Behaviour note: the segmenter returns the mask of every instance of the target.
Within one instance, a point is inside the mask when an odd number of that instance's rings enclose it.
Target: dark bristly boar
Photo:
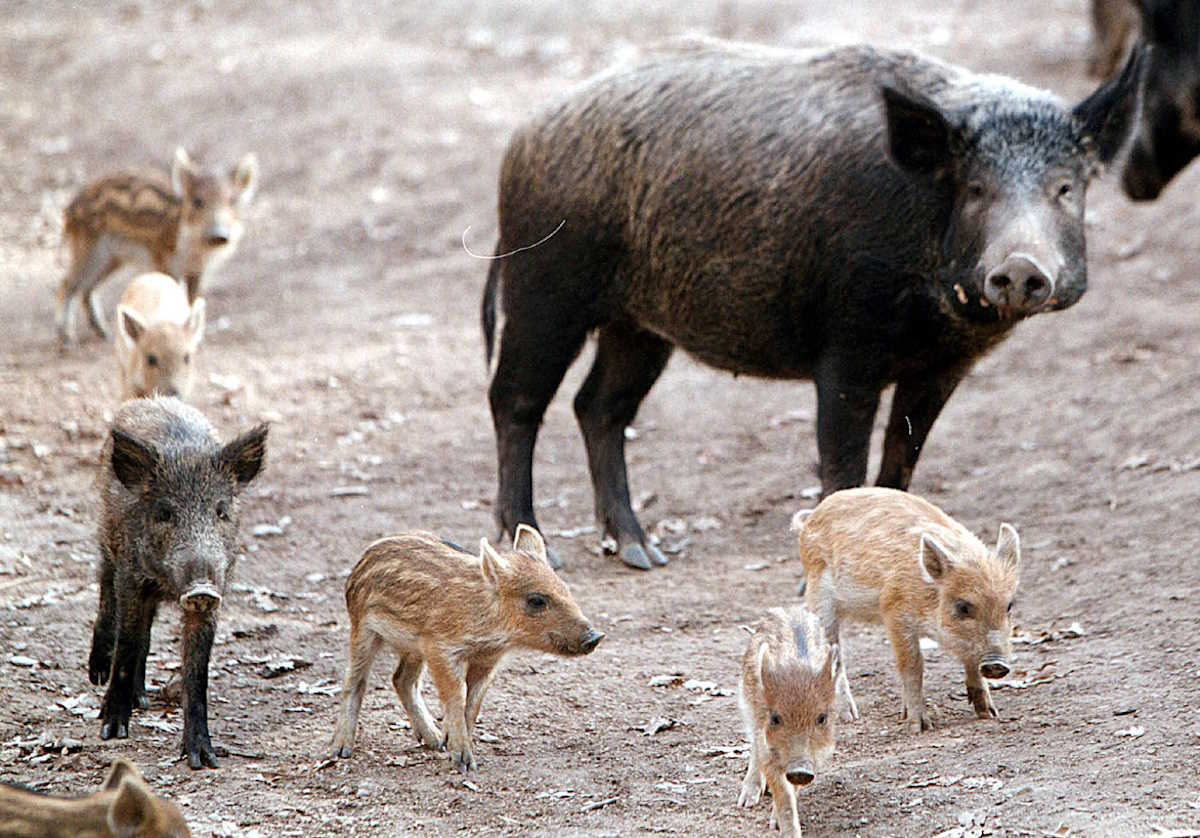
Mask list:
[[[923,657],[919,643],[921,636],[935,639],[964,666],[967,697],[979,718],[997,717],[985,678],[1003,678],[1011,669],[1010,613],[1017,588],[1020,551],[1018,534],[1009,524],[1001,524],[997,547],[991,552],[970,531],[928,501],[905,492],[878,487],[838,491],[822,501],[810,516],[798,512],[792,522],[806,579],[805,594],[808,607],[817,615],[840,656],[839,688],[846,696],[852,718],[859,717],[844,668],[845,646],[839,633],[842,622],[882,623],[889,636],[902,682],[904,716],[915,733],[932,727],[923,699]]]
[[[0,785],[0,836],[7,838],[190,838],[191,834],[177,806],[156,796],[133,765],[124,759],[117,759],[113,764],[101,788],[87,797],[70,799],[49,796],[6,785]]]
[[[749,763],[737,805],[750,808],[758,803],[765,788],[770,790],[773,801],[771,828],[779,828],[784,836],[802,836],[794,787],[808,785],[833,752],[835,743],[834,716],[835,685],[839,679],[837,647],[830,648],[818,619],[802,605],[788,609],[771,609],[756,628],[743,656],[738,701],[749,745]]]
[[[882,388],[896,384],[878,484],[906,489],[927,435],[946,401],[977,358],[1001,341],[1022,317],[1072,306],[1086,290],[1084,199],[1087,183],[1122,148],[1137,108],[1143,54],[1135,52],[1122,74],[1070,109],[1052,95],[1000,77],[979,75],[914,54],[860,46],[802,53],[706,44],[593,80],[515,132],[503,161],[499,191],[499,252],[516,250],[563,226],[543,243],[494,261],[483,295],[482,320],[492,372],[489,393],[498,447],[498,525],[510,534],[521,522],[535,527],[531,460],[545,408],[591,332],[598,336],[594,365],[573,402],[586,446],[601,534],[612,538],[626,564],[645,569],[666,559],[650,545],[630,506],[623,433],[676,346],[718,369],[760,377],[815,380],[820,478],[825,494],[865,482],[870,434]]]
[[[499,553],[483,538],[478,558],[429,533],[414,532],[381,539],[368,547],[347,581],[346,598],[351,625],[348,666],[332,752],[335,757],[351,757],[365,685],[373,659],[385,645],[399,658],[391,681],[418,740],[429,749],[449,748],[454,765],[465,773],[476,768],[471,746],[475,724],[486,691],[504,654],[517,647],[571,656],[591,653],[605,636],[589,625],[567,588],[548,565],[544,541],[534,529],[522,526],[517,529],[513,552]],[[420,677],[427,667],[444,708],[445,739],[421,698]]]
[[[1137,4],[1140,10],[1142,41],[1152,47],[1145,85],[1144,104],[1132,147],[1122,175],[1122,188],[1131,199],[1142,201],[1156,199],[1169,182],[1200,153],[1200,0],[1142,0]]]
[[[1121,66],[1131,42],[1138,33],[1139,16],[1136,0],[1092,0],[1091,9],[1092,37],[1088,62],[1088,74],[1105,80],[1116,74]]]
[[[183,617],[182,639],[184,710],[182,751],[192,768],[218,766],[208,730],[207,709],[208,662],[217,624],[217,611],[232,576],[237,555],[238,495],[258,474],[264,461],[267,426],[261,425],[222,446],[203,414],[172,397],[128,401],[118,411],[102,457],[101,492],[99,603],[88,664],[92,684],[109,683],[101,711],[101,739],[126,738],[133,705],[145,706],[145,668],[153,622],[160,601],[179,602]]]

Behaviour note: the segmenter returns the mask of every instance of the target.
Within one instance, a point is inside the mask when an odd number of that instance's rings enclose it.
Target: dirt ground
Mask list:
[[[795,600],[798,571],[787,522],[816,483],[812,385],[735,380],[678,355],[643,406],[629,450],[632,491],[644,500],[643,523],[687,545],[668,568],[639,574],[596,551],[586,459],[569,403],[587,364],[578,362],[546,417],[536,464],[539,516],[568,565],[564,576],[608,640],[584,660],[518,654],[498,677],[481,715],[477,776],[465,783],[442,757],[416,748],[380,663],[371,681],[354,759],[326,761],[345,655],[344,577],[366,543],[388,532],[425,527],[467,545],[490,533],[495,461],[477,312],[486,266],[463,251],[491,252],[498,163],[509,131],[554,94],[661,36],[698,32],[785,45],[862,40],[909,47],[1083,97],[1087,32],[1085,0],[738,3],[444,3],[12,2],[0,14],[0,779],[63,795],[92,789],[114,756],[135,760],[158,791],[179,801],[196,835],[629,834],[729,835],[765,832],[769,806],[735,807],[746,758],[733,695],[746,624],[766,607]],[[925,683],[941,726],[918,738],[903,731],[889,646],[876,629],[850,634],[850,672],[863,719],[841,727],[834,762],[799,798],[807,835],[1141,835],[1200,828],[1200,535],[1200,281],[1199,164],[1152,206],[1130,206],[1110,181],[1093,186],[1088,214],[1092,290],[1070,311],[1031,319],[970,375],[936,425],[912,485],[991,542],[1002,519],[1020,526],[1024,548],[1015,684],[997,692],[999,723],[974,721],[956,664],[932,650]],[[211,671],[210,714],[222,768],[192,773],[178,757],[180,710],[160,702],[135,716],[130,740],[101,742],[85,664],[96,600],[93,463],[118,393],[112,349],[94,339],[64,356],[53,338],[53,292],[66,263],[58,244],[62,209],[84,180],[126,165],[166,163],[180,142],[212,161],[258,152],[263,180],[241,249],[209,287],[209,325],[196,401],[225,434],[271,419],[269,465],[243,504],[245,559],[224,607]],[[178,666],[178,617],[167,609],[157,623],[148,679],[159,687]],[[312,664],[269,680],[259,673],[282,657]],[[252,536],[258,524],[278,524],[282,534]]]

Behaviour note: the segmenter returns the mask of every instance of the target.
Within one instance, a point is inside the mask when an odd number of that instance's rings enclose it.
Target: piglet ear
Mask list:
[[[204,297],[199,297],[192,302],[185,328],[189,348],[194,351],[203,339],[206,319],[206,305]]]
[[[132,349],[146,330],[147,324],[140,314],[129,306],[121,304],[117,309],[117,322],[119,338],[126,347]]]
[[[499,589],[502,578],[507,571],[507,563],[490,544],[485,536],[480,542],[481,571],[484,578],[493,589]]]
[[[938,179],[952,171],[955,153],[954,149],[956,132],[942,111],[931,100],[884,85],[881,91],[885,114],[887,150],[893,161],[901,168],[927,178]]]
[[[932,535],[924,532],[921,537],[919,562],[922,575],[926,582],[933,584],[938,584],[953,564],[953,560],[946,548]]]
[[[1001,523],[996,549],[997,558],[1015,569],[1020,564],[1020,540],[1017,531],[1009,523]]]
[[[185,148],[180,146],[176,149],[171,170],[171,179],[172,187],[176,195],[181,198],[189,194],[192,188],[194,177],[194,165]]]
[[[140,774],[134,765],[124,758],[114,760],[106,777],[101,787],[101,790],[112,790],[118,788],[122,779],[127,776],[140,779]]]
[[[754,671],[760,689],[761,689],[769,669],[773,667],[774,663],[766,643],[762,643],[759,648]]]
[[[836,680],[839,673],[840,660],[839,655],[840,652],[838,644],[834,643],[830,648],[826,662],[825,667],[828,677],[832,680]]]
[[[1073,108],[1072,115],[1080,125],[1084,141],[1092,145],[1100,162],[1107,165],[1115,158],[1128,139],[1138,121],[1146,71],[1152,58],[1151,48],[1139,43],[1133,49],[1120,75],[1102,85],[1089,96]]]
[[[257,189],[259,168],[256,156],[252,153],[247,153],[239,162],[233,172],[231,178],[235,196],[235,200],[242,204],[247,204],[253,197]]]
[[[268,432],[268,425],[261,424],[241,435],[224,446],[217,456],[221,466],[231,471],[235,478],[238,492],[255,478],[262,468],[265,457],[265,443]]]
[[[146,785],[139,779],[126,777],[119,784],[118,791],[109,808],[107,822],[112,834],[121,838],[129,838],[141,834],[146,821],[153,817],[156,802]]]
[[[137,491],[149,481],[150,476],[158,461],[157,451],[132,435],[114,426],[111,432],[112,443],[111,466],[115,475],[122,485],[130,491]]]
[[[526,524],[519,524],[514,535],[513,544],[514,551],[529,553],[545,562],[547,558],[546,546],[542,535],[534,528]]]

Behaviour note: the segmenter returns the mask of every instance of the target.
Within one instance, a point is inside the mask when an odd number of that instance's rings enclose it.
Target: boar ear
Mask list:
[[[948,571],[953,564],[953,559],[943,545],[932,535],[925,533],[921,535],[920,564],[921,572],[924,580],[932,584],[937,584]]]
[[[881,91],[884,103],[887,147],[892,160],[903,169],[935,180],[950,172],[953,164],[955,131],[939,108],[931,100],[903,92],[885,85]]]
[[[242,204],[247,204],[253,197],[257,188],[258,178],[258,164],[256,156],[252,153],[247,153],[238,163],[231,176],[235,200]]]
[[[144,333],[147,327],[145,320],[133,309],[123,304],[118,306],[117,315],[118,335],[127,348],[132,349]]]
[[[184,147],[180,146],[176,149],[171,171],[171,179],[172,187],[176,195],[181,198],[190,193],[194,178],[194,166],[190,157]]]
[[[513,547],[514,551],[526,552],[542,560],[547,561],[546,545],[542,536],[535,528],[525,524],[518,524],[513,541]]]
[[[116,796],[110,805],[107,817],[108,825],[113,835],[123,838],[131,838],[139,833],[146,820],[153,817],[156,802],[144,782],[138,779],[127,777],[120,782]]]
[[[109,790],[116,789],[124,777],[129,776],[139,779],[141,776],[135,766],[126,759],[121,758],[114,760],[104,781],[101,788],[103,790]]]
[[[502,578],[508,570],[506,562],[489,543],[486,537],[481,539],[480,546],[481,570],[485,579],[493,589],[499,589]]]
[[[1100,162],[1106,166],[1116,157],[1135,127],[1140,111],[1144,79],[1150,59],[1151,48],[1139,43],[1133,49],[1120,75],[1102,85],[1072,110],[1072,115],[1080,125],[1084,142],[1093,147]]]
[[[204,334],[205,324],[206,303],[203,297],[199,297],[192,303],[185,329],[189,347],[193,352],[201,342]]]
[[[996,555],[999,560],[1015,568],[1019,565],[1020,557],[1020,540],[1017,531],[1009,523],[1001,523],[999,535],[996,547]]]
[[[157,452],[135,437],[118,428],[114,427],[111,432],[112,441],[111,464],[114,473],[122,485],[130,491],[136,491],[147,482],[158,460]]]
[[[237,491],[242,488],[256,477],[262,467],[265,456],[265,443],[268,432],[268,425],[261,424],[241,435],[224,446],[217,455],[220,465],[232,472],[237,482]]]

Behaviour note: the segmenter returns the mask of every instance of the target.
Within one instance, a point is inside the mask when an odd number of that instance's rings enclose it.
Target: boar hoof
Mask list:
[[[331,753],[331,758],[336,759],[347,759],[351,757],[353,752],[351,747],[348,745],[338,745],[336,743]]]
[[[98,686],[103,685],[107,682],[111,671],[111,655],[93,648],[92,652],[89,659],[89,679],[91,683]]]
[[[145,692],[140,692],[135,695],[134,701],[134,705],[136,708],[144,710],[149,709],[150,703],[148,698]]]
[[[189,768],[196,770],[206,767],[215,769],[218,768],[218,762],[211,745],[205,745],[197,748],[189,749],[185,749]]]
[[[632,568],[643,570],[650,570],[652,566],[651,561],[647,553],[639,543],[632,543],[627,545],[620,551],[620,557],[623,563]]]

